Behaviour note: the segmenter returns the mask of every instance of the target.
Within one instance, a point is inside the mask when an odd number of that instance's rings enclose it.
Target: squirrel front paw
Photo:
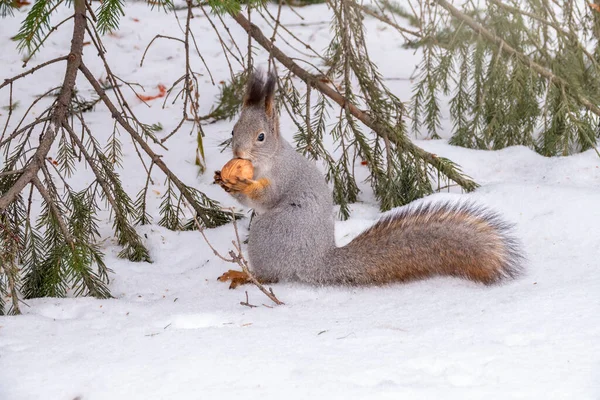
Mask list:
[[[224,179],[220,171],[215,171],[213,183],[218,184],[227,192],[243,192],[247,190],[255,181],[248,179],[240,177],[235,177],[232,179]]]
[[[226,191],[237,192],[241,192],[246,193],[249,187],[255,183],[255,181],[248,179],[238,177],[234,180],[228,179],[222,179],[223,184],[221,185]]]
[[[214,178],[212,179],[214,179],[213,183],[216,184],[220,185],[226,192],[230,192],[231,191],[229,187],[226,184],[222,177],[221,172],[222,171],[215,171]]]
[[[215,171],[213,180],[214,179],[213,183],[218,184],[220,184],[222,181],[221,171],[219,170],[220,171]]]

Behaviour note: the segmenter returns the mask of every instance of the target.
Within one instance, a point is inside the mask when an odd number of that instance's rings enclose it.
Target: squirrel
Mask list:
[[[254,168],[253,179],[224,179],[219,171],[215,171],[214,181],[241,203],[255,211],[249,234],[248,253],[251,271],[260,282],[297,281],[312,285],[376,285],[422,279],[440,275],[460,277],[488,285],[519,275],[523,258],[519,242],[511,234],[511,225],[506,223],[494,212],[471,203],[453,204],[449,203],[406,206],[391,212],[343,247],[336,247],[334,235],[333,201],[331,191],[316,165],[295,150],[280,134],[279,121],[274,99],[276,77],[270,73],[265,81],[263,74],[254,72],[249,79],[240,117],[233,129],[231,144],[234,157],[249,160]],[[247,274],[231,270],[219,277],[219,281],[231,281],[230,289],[248,282]]]

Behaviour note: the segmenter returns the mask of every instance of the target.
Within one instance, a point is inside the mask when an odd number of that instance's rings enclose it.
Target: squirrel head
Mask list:
[[[253,72],[249,79],[243,103],[242,111],[239,119],[232,130],[232,149],[235,157],[246,159],[258,164],[262,161],[267,161],[277,153],[280,145],[279,130],[279,122],[274,99],[276,76],[270,73],[265,81],[261,72]]]

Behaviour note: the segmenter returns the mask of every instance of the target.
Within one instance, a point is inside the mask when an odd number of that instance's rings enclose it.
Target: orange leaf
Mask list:
[[[140,100],[145,101],[150,101],[159,98],[163,97],[166,95],[167,89],[163,84],[158,84],[157,87],[159,91],[160,92],[156,95],[145,95],[137,94],[137,96]]]
[[[587,4],[591,7],[589,8],[591,8],[597,12],[600,12],[600,4],[590,3]]]

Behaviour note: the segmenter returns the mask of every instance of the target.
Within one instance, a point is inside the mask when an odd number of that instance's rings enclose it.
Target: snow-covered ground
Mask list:
[[[110,288],[115,299],[71,298],[28,299],[22,316],[0,318],[0,400],[57,399],[304,399],[308,398],[347,399],[453,398],[600,399],[600,158],[592,151],[566,158],[543,158],[523,146],[493,152],[450,147],[445,140],[417,141],[418,146],[455,161],[483,187],[472,194],[448,193],[431,196],[431,200],[470,199],[492,207],[514,224],[528,257],[525,276],[500,286],[486,287],[457,279],[443,278],[378,288],[314,288],[298,284],[274,284],[274,291],[287,305],[271,308],[268,300],[252,286],[231,290],[215,279],[231,266],[214,257],[197,232],[173,232],[154,225],[139,227],[154,263],[133,263],[117,258],[119,249],[111,235],[110,220],[101,221],[107,265],[112,269]],[[138,64],[145,47],[155,34],[181,35],[174,18],[140,4],[127,5],[120,31],[105,38],[113,70],[123,78],[143,84],[152,95],[160,83],[168,86],[183,73],[183,48],[171,41],[159,41],[149,51],[143,69]],[[418,54],[402,49],[397,34],[374,20],[367,19],[370,51],[385,77],[408,78],[418,62]],[[184,130],[167,142],[169,151],[159,150],[167,163],[183,180],[230,206],[235,202],[211,183],[212,173],[199,177],[194,162],[195,139]],[[192,23],[202,51],[217,81],[228,79],[229,73],[220,46],[200,10]],[[337,224],[337,241],[343,245],[377,218],[378,211],[366,186],[362,203],[354,205],[351,219]],[[64,72],[60,64],[25,79],[15,86],[15,98],[21,102],[21,110],[37,96],[59,82]],[[17,31],[21,15],[1,21],[0,79],[22,72],[12,37]],[[135,112],[146,123],[162,122],[165,136],[179,121],[181,102],[161,110],[161,99],[147,107],[128,93]],[[231,156],[217,152],[219,143],[230,135],[231,121],[205,126],[209,172],[218,169]],[[122,175],[126,189],[134,196],[143,184],[145,174],[127,136],[123,135],[125,157]],[[71,37],[67,25],[51,38],[30,66],[62,54]],[[86,115],[95,134],[104,141],[112,130],[112,120],[103,106]],[[328,24],[296,28],[318,49],[330,42]],[[218,249],[225,251],[234,235],[231,224],[206,232]],[[310,23],[330,20],[327,7],[319,5],[298,10]],[[163,177],[156,171],[150,197],[154,218],[164,190]],[[203,76],[202,106],[207,113],[218,90]],[[402,100],[410,97],[410,81],[389,80],[390,85]],[[89,45],[84,58],[99,77],[102,69]],[[89,183],[90,171],[81,169],[72,180],[76,186]],[[287,138],[294,134],[291,122],[283,115],[282,128]],[[232,33],[243,42],[243,31],[227,18]],[[300,22],[296,15],[284,9],[283,18],[289,22]],[[245,289],[256,308],[243,307]],[[7,90],[0,92],[0,106],[8,105]],[[205,71],[196,56],[194,63],[196,71]],[[60,21],[68,12],[61,9],[54,21]],[[448,136],[450,123],[446,119],[443,132]],[[6,118],[6,110],[0,110],[0,123]],[[87,87],[79,80],[82,94]],[[240,224],[245,233],[247,221]]]

